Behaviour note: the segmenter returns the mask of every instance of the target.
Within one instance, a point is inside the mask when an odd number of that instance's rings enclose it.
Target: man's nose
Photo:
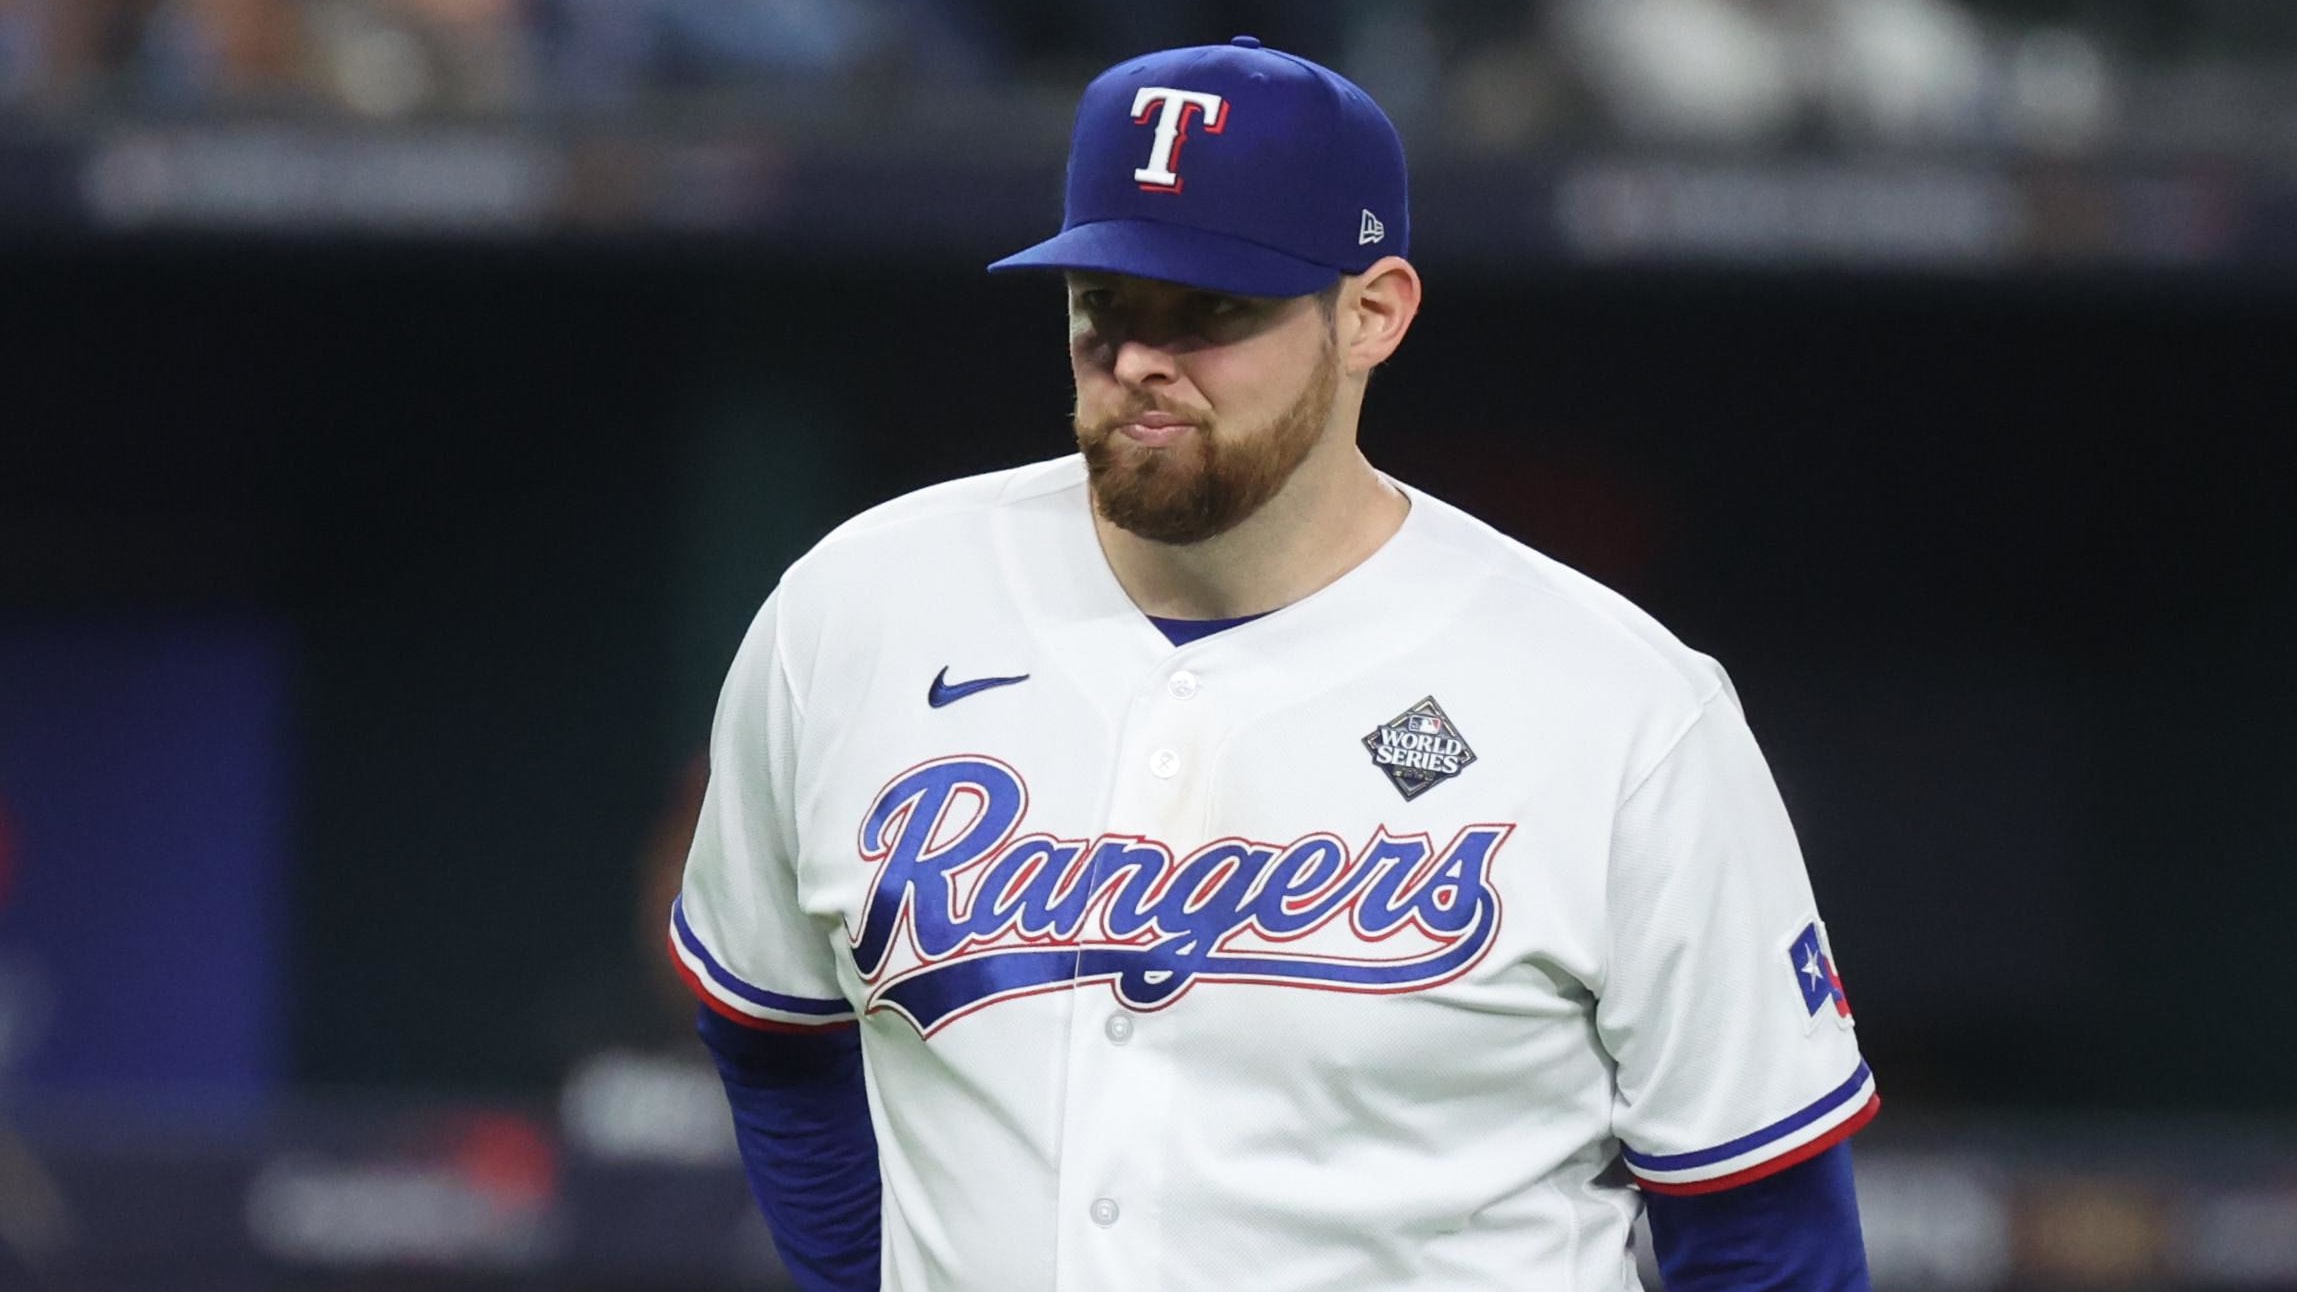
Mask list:
[[[1147,386],[1168,384],[1177,378],[1177,369],[1171,353],[1164,348],[1136,339],[1127,339],[1118,346],[1114,359],[1113,374],[1122,383],[1129,386]]]

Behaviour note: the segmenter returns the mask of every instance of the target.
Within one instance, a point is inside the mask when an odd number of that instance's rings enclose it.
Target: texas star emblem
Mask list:
[[[1375,765],[1384,773],[1406,801],[1413,800],[1437,784],[1456,776],[1477,758],[1460,731],[1431,695],[1362,737]]]
[[[1831,1016],[1838,1027],[1848,1031],[1856,1024],[1839,974],[1834,965],[1830,946],[1823,925],[1813,920],[1805,926],[1788,948],[1788,957],[1794,968],[1806,1013],[1806,1035],[1815,1029],[1822,1018]]]

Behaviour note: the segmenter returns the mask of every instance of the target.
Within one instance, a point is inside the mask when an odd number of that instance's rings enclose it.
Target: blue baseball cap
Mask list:
[[[1241,35],[1228,44],[1161,51],[1122,62],[1101,74],[1086,89],[1079,106],[1068,164],[1063,227],[1058,235],[989,266],[990,271],[1049,267],[1132,275],[1241,295],[1289,297],[1315,293],[1389,255],[1409,254],[1408,180],[1402,143],[1391,121],[1365,91],[1330,69]]]

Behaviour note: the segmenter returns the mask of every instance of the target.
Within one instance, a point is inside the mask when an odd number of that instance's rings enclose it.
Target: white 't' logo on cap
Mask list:
[[[1138,90],[1131,113],[1136,124],[1146,124],[1151,109],[1162,103],[1157,116],[1153,149],[1148,164],[1132,173],[1143,189],[1178,193],[1183,185],[1176,169],[1182,144],[1186,141],[1189,115],[1194,110],[1203,113],[1206,134],[1219,134],[1224,130],[1227,104],[1221,96],[1209,93],[1150,86]]]

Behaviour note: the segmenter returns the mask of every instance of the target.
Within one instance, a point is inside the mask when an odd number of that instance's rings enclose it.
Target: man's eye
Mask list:
[[[1244,302],[1232,296],[1206,294],[1198,296],[1198,308],[1209,317],[1220,318],[1230,317],[1243,311]]]
[[[1103,289],[1090,289],[1078,293],[1076,300],[1078,308],[1088,313],[1099,313],[1106,312],[1113,302],[1113,293]]]

